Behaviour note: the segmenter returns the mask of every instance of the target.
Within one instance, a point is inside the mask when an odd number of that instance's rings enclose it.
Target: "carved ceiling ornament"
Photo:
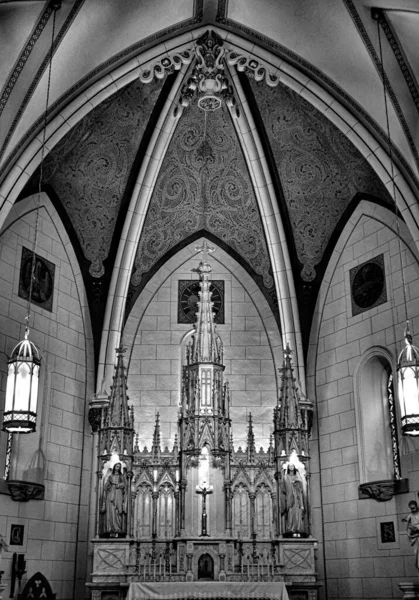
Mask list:
[[[307,101],[279,83],[275,88],[257,82],[257,78],[250,78],[250,83],[263,120],[283,189],[293,231],[298,258],[303,266],[301,273],[302,280],[310,282],[316,278],[315,267],[321,262],[325,249],[338,222],[350,202],[358,191],[370,194],[392,203],[387,191],[372,168],[355,147],[331,122]]]
[[[183,86],[179,102],[183,108],[188,107],[193,99],[198,96],[198,105],[204,112],[210,112],[220,109],[224,100],[228,106],[233,106],[234,102],[233,90],[227,77],[225,72],[224,57],[226,51],[224,47],[222,38],[213,31],[209,30],[197,40],[195,46],[195,52],[196,60],[191,75]]]
[[[244,157],[227,108],[224,103],[221,110],[206,114],[198,108],[196,97],[188,109],[183,112],[163,162],[150,203],[136,255],[131,283],[134,288],[140,286],[143,275],[175,245],[196,232],[206,230],[233,248],[263,279],[264,286],[269,290],[274,286],[269,256],[263,228],[256,200]]]
[[[121,202],[130,170],[147,124],[163,84],[162,80],[157,80],[146,86],[140,81],[136,81],[119,91],[95,108],[64,137],[44,160],[43,181],[52,186],[66,210],[76,232],[85,256],[91,263],[89,272],[92,277],[99,278],[104,274],[103,261],[107,258]]]

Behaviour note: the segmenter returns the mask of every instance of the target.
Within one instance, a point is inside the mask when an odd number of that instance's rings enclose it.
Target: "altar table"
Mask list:
[[[214,599],[237,600],[241,599],[266,600],[290,600],[284,582],[215,582],[210,581],[198,582],[169,582],[165,583],[155,582],[132,582],[130,584],[126,600],[209,600]]]

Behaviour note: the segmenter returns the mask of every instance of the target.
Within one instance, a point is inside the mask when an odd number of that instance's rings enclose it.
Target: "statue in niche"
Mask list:
[[[126,533],[127,494],[127,485],[125,476],[122,470],[122,466],[119,462],[114,465],[111,473],[105,481],[101,511],[104,515],[104,534],[114,537],[123,537]]]
[[[410,513],[407,518],[401,520],[407,523],[407,533],[411,546],[414,546],[415,554],[415,566],[419,571],[419,510],[418,505],[416,501],[411,500],[408,505],[411,512]]]
[[[304,489],[303,480],[298,470],[293,463],[289,463],[287,468],[283,476],[282,485],[282,495],[283,511],[285,514],[285,533],[293,537],[300,537],[304,531],[304,517],[305,513],[304,496]]]

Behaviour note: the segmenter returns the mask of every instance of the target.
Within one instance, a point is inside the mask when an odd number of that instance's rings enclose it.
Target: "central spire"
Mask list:
[[[212,294],[210,290],[210,274],[212,270],[208,262],[208,254],[215,253],[215,248],[209,247],[207,241],[203,240],[202,246],[196,246],[195,251],[203,253],[202,261],[199,263],[198,270],[200,277],[200,286],[198,307],[192,346],[191,359],[191,363],[206,362],[211,362],[222,363],[223,358],[221,341],[215,329],[211,298]]]

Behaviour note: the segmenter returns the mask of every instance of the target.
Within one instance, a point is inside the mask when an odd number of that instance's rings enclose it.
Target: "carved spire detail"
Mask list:
[[[160,423],[160,419],[159,412],[157,412],[156,417],[154,432],[153,439],[152,451],[152,455],[154,459],[159,459],[161,454],[161,440]]]
[[[254,433],[253,429],[252,416],[249,412],[248,425],[247,444],[247,448],[248,462],[251,463],[255,462],[256,451]]]
[[[286,348],[284,351],[284,356],[283,367],[279,369],[281,376],[281,381],[279,398],[280,414],[280,425],[286,428],[297,429],[302,426],[301,416],[299,408],[300,396],[293,373],[294,370],[291,363],[291,356],[292,352],[287,342]]]
[[[311,421],[313,406],[309,400],[301,396],[294,377],[291,359],[292,352],[287,342],[284,352],[283,367],[279,369],[281,380],[278,402],[277,406],[274,411],[275,441],[277,456],[289,456],[294,451],[300,456],[308,457],[308,437],[311,427]]]
[[[198,269],[200,276],[200,280],[201,288],[199,292],[198,310],[196,324],[196,330],[193,339],[191,358],[191,363],[206,362],[213,362],[221,364],[223,359],[222,352],[222,345],[220,337],[216,334],[212,307],[210,287],[210,274],[212,270],[207,261],[207,254],[215,252],[215,248],[209,248],[205,239],[201,247],[196,247],[197,251],[203,252],[203,259],[200,263]]]
[[[120,461],[124,455],[125,462],[134,454],[134,417],[133,408],[128,406],[127,383],[127,378],[123,358],[125,350],[121,347],[116,349],[117,355],[117,363],[116,363],[108,406],[103,408],[101,422],[99,430],[99,456],[108,457],[112,455],[119,455]]]
[[[113,377],[113,384],[111,387],[111,393],[109,402],[109,406],[107,414],[107,421],[106,425],[109,427],[125,427],[129,428],[133,427],[132,418],[132,414],[128,405],[128,400],[125,369],[123,359],[123,355],[126,350],[121,347],[116,349],[117,355],[117,364],[115,369],[115,373]]]

